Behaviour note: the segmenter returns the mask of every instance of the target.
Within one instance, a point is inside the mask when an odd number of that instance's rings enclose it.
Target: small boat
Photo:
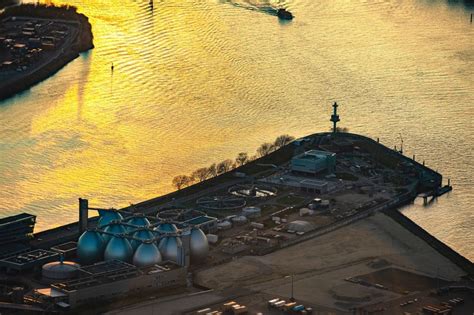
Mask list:
[[[280,19],[291,20],[293,19],[293,17],[292,13],[283,8],[279,9],[278,8],[277,15]]]

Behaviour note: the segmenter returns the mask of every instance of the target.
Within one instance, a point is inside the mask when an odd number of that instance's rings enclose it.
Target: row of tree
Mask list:
[[[255,155],[249,156],[248,152],[239,152],[235,159],[227,159],[220,162],[211,164],[209,167],[204,167],[197,169],[189,175],[179,175],[173,178],[172,183],[173,187],[179,190],[186,186],[212,178],[246,164],[256,159],[264,156],[288,144],[294,140],[294,137],[286,134],[277,137],[273,143],[268,142],[261,144],[257,150]]]

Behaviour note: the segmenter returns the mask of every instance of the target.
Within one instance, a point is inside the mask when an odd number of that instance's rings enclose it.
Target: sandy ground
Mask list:
[[[311,304],[346,310],[355,306],[393,299],[399,297],[397,293],[351,283],[343,279],[370,273],[378,270],[370,265],[375,259],[385,259],[389,266],[420,274],[452,281],[457,280],[464,274],[462,270],[434,250],[420,239],[383,214],[376,215],[339,230],[271,254],[259,257],[249,256],[239,258],[229,263],[197,273],[195,281],[200,284],[217,289],[243,287],[258,291],[281,296],[289,296],[291,291],[291,280],[287,276],[293,274],[295,298]]]

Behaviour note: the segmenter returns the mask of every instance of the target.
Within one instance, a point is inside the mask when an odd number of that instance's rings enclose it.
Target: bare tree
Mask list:
[[[202,168],[200,168],[194,171],[191,176],[196,180],[201,181],[199,182],[206,180],[210,176],[208,168],[204,167]]]
[[[288,144],[294,140],[295,139],[294,137],[287,134],[286,134],[278,136],[275,140],[274,143],[275,148],[280,148]]]
[[[257,150],[258,156],[261,157],[262,157],[270,153],[274,150],[274,145],[270,143],[263,143]]]
[[[185,186],[186,186],[192,183],[192,178],[186,175],[178,175],[173,178],[172,183],[175,188],[179,190]]]
[[[227,159],[217,164],[217,172],[218,174],[222,174],[232,169],[233,162],[231,159]]]
[[[244,152],[240,152],[236,158],[236,164],[237,166],[241,166],[245,164],[249,161],[249,158],[248,153]]]
[[[208,175],[209,177],[213,177],[217,176],[217,170],[216,163],[214,163],[208,167]]]

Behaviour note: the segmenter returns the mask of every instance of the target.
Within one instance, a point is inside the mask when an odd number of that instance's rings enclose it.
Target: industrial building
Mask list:
[[[335,153],[317,150],[310,150],[296,156],[291,159],[290,167],[292,172],[297,173],[303,173],[308,174],[315,175],[322,172],[326,172],[330,173],[334,172],[336,163],[336,155]]]

